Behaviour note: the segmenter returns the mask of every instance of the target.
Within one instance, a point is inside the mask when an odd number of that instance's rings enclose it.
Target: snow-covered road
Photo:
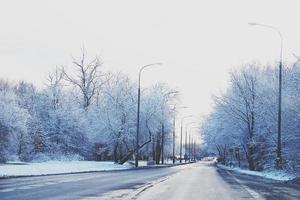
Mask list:
[[[57,200],[64,199],[95,199],[106,200],[114,199],[118,200],[123,199],[152,200],[186,200],[201,199],[205,200],[264,199],[300,199],[300,193],[299,186],[280,182],[255,176],[244,175],[217,168],[205,162],[165,168],[157,168],[121,171],[78,174],[43,176],[41,177],[16,178],[8,179],[0,179],[0,200],[15,199],[29,200],[46,199],[53,199]]]

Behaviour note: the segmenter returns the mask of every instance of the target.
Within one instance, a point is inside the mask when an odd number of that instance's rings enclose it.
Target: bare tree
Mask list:
[[[51,98],[52,104],[54,109],[57,109],[60,103],[60,98],[62,94],[62,85],[63,75],[62,71],[57,68],[59,67],[56,67],[56,70],[48,75],[47,80],[47,84],[46,84],[50,91]]]
[[[62,68],[63,79],[70,83],[79,89],[81,92],[83,100],[82,104],[85,109],[92,103],[93,99],[96,95],[98,90],[105,82],[104,78],[106,74],[102,73],[101,74],[100,68],[102,65],[98,57],[96,57],[90,61],[88,62],[86,58],[85,52],[83,49],[82,53],[81,58],[77,60],[73,58],[73,65],[76,69],[76,76],[72,76],[64,70],[66,68]]]

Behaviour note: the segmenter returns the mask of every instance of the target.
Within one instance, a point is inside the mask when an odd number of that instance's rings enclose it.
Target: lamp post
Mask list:
[[[176,133],[176,130],[175,132],[176,126],[176,119],[174,115],[173,124],[173,140],[172,155],[172,161],[174,165],[175,163],[175,139],[176,135],[175,137]]]
[[[282,73],[283,55],[283,37],[280,31],[276,27],[268,25],[256,23],[249,23],[249,25],[254,26],[259,26],[271,29],[273,30],[279,35],[280,39],[280,43],[281,47],[280,48],[280,53],[279,72],[279,85],[278,104],[278,124],[277,135],[277,151],[276,165],[277,169],[282,169],[282,155],[281,138],[282,120],[282,77]]]
[[[164,124],[164,110],[163,105],[167,102],[166,97],[169,95],[173,94],[177,94],[179,92],[177,91],[171,91],[173,92],[169,92],[163,95],[162,113],[162,138],[161,153],[162,157],[161,158],[161,163],[164,164],[164,141],[165,137]]]
[[[183,117],[181,120],[181,128],[180,143],[180,163],[182,163],[182,136],[183,132],[182,134],[183,130],[183,123],[184,119],[189,118],[194,116],[191,115],[190,115]]]
[[[188,148],[189,146],[189,152],[188,150],[189,154],[189,162],[191,162],[191,135],[189,132],[189,143]]]
[[[188,127],[193,124],[198,123],[196,122],[191,122],[187,124],[186,123],[186,127],[185,142],[185,154],[187,159],[187,155],[189,155],[188,147],[188,143],[187,138],[188,140]],[[185,163],[187,161],[185,158]]]
[[[196,142],[197,138],[195,135],[193,138],[193,149],[192,147],[193,151],[193,160],[196,161]]]
[[[193,141],[193,160],[196,161],[196,136]]]
[[[174,105],[173,111],[174,110],[173,126],[173,142],[172,155],[173,159],[171,160],[173,160],[173,164],[175,164],[175,151],[176,135],[176,106],[178,105]],[[186,106],[183,106],[179,107],[179,109],[185,109],[189,107]]]
[[[152,63],[154,64],[149,64],[144,66],[140,68],[139,72],[138,83],[138,100],[137,117],[137,122],[136,139],[136,148],[135,163],[135,167],[138,167],[139,148],[139,129],[140,113],[140,96],[141,80],[141,76],[142,72],[145,68],[150,67],[156,65],[162,65],[162,63]]]
[[[194,136],[192,136],[191,131],[193,129],[200,129],[197,127],[191,127],[188,132],[189,132],[189,159],[190,161],[193,154],[193,150],[194,152],[193,148],[194,148],[193,144]],[[189,123],[191,124],[198,123],[196,122],[192,122],[194,123]]]
[[[196,163],[196,136],[194,139],[194,160]]]

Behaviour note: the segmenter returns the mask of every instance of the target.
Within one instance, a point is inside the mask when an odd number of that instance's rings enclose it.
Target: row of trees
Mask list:
[[[97,57],[89,61],[84,52],[79,60],[73,59],[72,68],[58,68],[48,76],[46,88],[38,89],[33,85],[25,82],[14,83],[4,80],[0,80],[0,162],[19,159],[24,161],[69,158],[95,160],[113,160],[117,162],[123,161],[126,156],[130,159],[135,148],[137,97],[137,85],[127,75],[120,73],[103,72],[101,62]],[[163,123],[164,135],[165,156],[170,153],[168,147],[171,143],[172,121],[175,112],[170,104],[177,101],[177,95],[167,85],[160,83],[142,91],[141,108],[141,115],[140,140],[144,147],[139,155],[144,159],[153,159],[159,162],[161,156],[162,136],[161,128]]]
[[[202,124],[202,129],[206,151],[217,154],[224,164],[229,165],[238,165],[243,167],[247,167],[251,170],[262,170],[275,167],[276,158],[277,138],[277,120],[278,98],[278,68],[270,66],[262,67],[257,64],[248,64],[240,69],[230,73],[230,85],[226,92],[220,95],[215,97],[215,105],[214,110]],[[283,77],[283,99],[282,110],[283,116],[282,127],[282,150],[284,162],[283,164],[285,169],[296,171],[300,171],[300,65],[285,66]]]

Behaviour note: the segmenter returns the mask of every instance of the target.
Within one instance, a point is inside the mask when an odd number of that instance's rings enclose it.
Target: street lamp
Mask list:
[[[193,149],[192,147],[193,151],[193,161],[197,162],[196,161],[196,137],[194,137],[193,142]]]
[[[281,109],[282,103],[282,76],[283,50],[283,37],[280,31],[276,27],[268,25],[256,23],[249,23],[249,25],[254,26],[259,26],[271,29],[275,31],[280,37],[281,44],[280,53],[279,72],[279,85],[278,104],[278,116],[277,143],[277,153],[276,166],[278,169],[282,169],[282,153],[281,140],[282,116],[282,107]]]
[[[189,134],[189,162],[191,162],[191,142],[192,138],[191,134]]]
[[[193,136],[192,141],[192,161],[195,161],[195,139]]]
[[[166,98],[168,95],[180,93],[177,91],[171,91],[173,92],[169,92],[163,95],[162,113],[162,144],[161,149],[162,147],[161,154],[162,155],[161,160],[162,164],[164,164],[164,140],[165,136],[164,125],[164,110],[163,105],[167,102]]]
[[[197,147],[196,146],[197,142],[197,138],[195,135],[194,142],[194,151],[193,149],[194,153],[194,161],[198,160],[197,159]]]
[[[191,129],[199,129],[199,127],[191,127],[189,131],[190,138],[191,137],[192,137],[192,142],[193,143],[189,144],[189,156],[190,158],[193,157],[192,160],[195,160],[195,141],[194,137],[195,136],[191,136],[192,134],[191,133]]]
[[[175,164],[175,145],[176,141],[175,143],[176,137],[176,106],[178,105],[174,105],[174,109],[173,107],[174,112],[173,127],[173,148],[172,155],[173,159],[171,160],[173,160],[173,164]],[[179,107],[179,109],[185,109],[189,107],[186,106],[183,106]]]
[[[176,133],[176,130],[175,132],[176,126],[176,118],[174,114],[173,125],[173,139],[172,154],[172,161],[174,165],[175,163],[175,139],[176,135],[175,137]]]
[[[189,154],[188,147],[188,140],[187,142],[188,136],[188,127],[193,124],[198,123],[196,122],[191,122],[187,124],[186,123],[186,127],[185,142],[185,154],[187,158],[188,152]],[[185,158],[185,163],[187,161]]]
[[[186,133],[189,132],[189,141],[188,148],[189,162],[191,159],[191,154],[192,150],[191,149],[191,129],[193,129],[197,128],[198,130],[198,127],[191,127],[188,132],[188,126],[186,128]],[[198,122],[193,122],[191,123],[187,124],[189,125],[197,123]]]
[[[183,127],[183,123],[184,119],[189,118],[194,116],[191,115],[190,115],[183,117],[181,120],[181,128],[180,143],[180,163],[182,163],[182,137]]]
[[[135,167],[138,167],[139,147],[140,149],[139,144],[139,124],[140,118],[139,120],[140,116],[140,96],[141,80],[141,76],[142,72],[145,68],[150,67],[156,65],[162,65],[162,63],[152,63],[154,64],[149,64],[144,66],[140,68],[139,72],[138,85],[138,101],[137,118],[137,123],[136,140],[136,150],[135,163]]]

